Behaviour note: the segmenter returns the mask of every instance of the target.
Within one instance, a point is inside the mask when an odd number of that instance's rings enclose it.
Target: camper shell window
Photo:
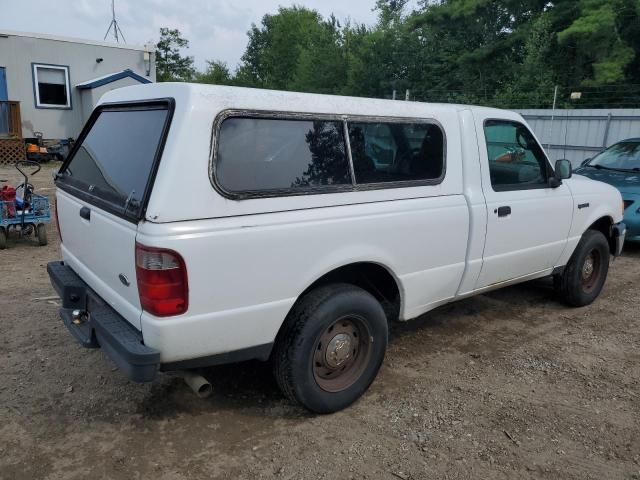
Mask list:
[[[173,111],[173,100],[160,100],[130,104],[102,105],[95,110],[77,143],[57,175],[56,185],[89,202],[126,219],[136,221],[142,218],[159,163]]]
[[[211,180],[215,188],[227,198],[237,199],[339,192],[440,184],[445,176],[446,141],[442,126],[433,120],[277,112],[228,111],[220,113],[214,123],[212,147]]]

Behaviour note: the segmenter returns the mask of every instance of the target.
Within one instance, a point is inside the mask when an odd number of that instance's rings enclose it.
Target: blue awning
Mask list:
[[[149,79],[138,74],[129,69],[126,69],[121,71],[112,73],[107,75],[76,84],[76,88],[81,89],[92,89],[126,78],[131,78],[143,84],[152,83]]]

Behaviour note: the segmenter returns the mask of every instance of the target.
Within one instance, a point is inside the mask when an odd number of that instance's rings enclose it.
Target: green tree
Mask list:
[[[553,103],[553,94],[556,83],[553,72],[549,66],[548,59],[553,53],[554,40],[551,29],[553,28],[548,14],[544,13],[532,21],[524,46],[524,57],[521,64],[513,65],[514,74],[510,82],[496,93],[495,104],[499,106],[514,108],[532,108],[551,107]]]
[[[368,29],[365,25],[347,25],[344,32],[346,56],[347,74],[346,83],[341,92],[348,95],[377,97],[384,95],[384,74],[380,67],[380,57],[377,51],[376,45],[379,41],[380,34],[373,30]]]
[[[544,0],[444,0],[436,4],[425,3],[423,11],[412,19],[413,27],[422,29],[431,54],[427,60],[430,68],[438,72],[435,86],[443,91],[459,93],[460,100],[486,102],[511,83],[516,72],[514,67],[521,64],[526,54],[525,45],[532,20],[539,16],[550,3]]]
[[[253,25],[248,33],[249,41],[238,69],[232,74],[224,63],[209,62],[205,71],[196,76],[196,81],[266,88],[389,98],[394,89],[402,99],[405,89],[411,90],[411,99],[493,105],[506,107],[551,106],[555,86],[560,85],[559,105],[569,106],[604,106],[617,103],[634,104],[640,100],[640,76],[640,0],[422,0],[409,12],[408,0],[371,0],[379,16],[375,25],[367,26],[347,21],[343,25],[332,15],[325,19],[316,11],[302,7],[280,8],[276,13],[264,15],[259,25]],[[567,94],[577,89],[583,93],[581,101],[570,101]],[[175,50],[165,49],[164,59],[187,45],[174,41]],[[189,79],[189,74],[170,78]]]
[[[326,22],[318,12],[302,7],[296,6],[289,8],[280,7],[277,14],[263,16],[260,27],[254,24],[248,33],[249,41],[236,76],[240,84],[265,88],[289,90],[293,89],[302,90],[327,91],[333,89],[315,78],[320,72],[315,62],[320,61],[333,72],[340,62],[339,39],[339,26],[334,18]],[[323,72],[326,81],[328,76]],[[330,83],[337,83],[333,79]]]
[[[335,17],[331,16],[328,20],[319,22],[308,34],[308,42],[300,48],[298,59],[290,87],[294,90],[321,93],[337,93],[342,89],[346,81],[347,71],[346,61],[343,43],[343,36],[340,25]]]
[[[412,87],[412,80],[415,76],[416,65],[420,63],[423,53],[419,35],[411,29],[406,14],[406,0],[378,0],[375,7],[379,17],[377,24],[371,30],[362,25],[356,25],[345,32],[347,50],[348,76],[344,92],[349,94],[382,97],[389,97],[395,89],[400,97],[404,94],[404,90]]]
[[[639,52],[630,45],[631,38],[624,38],[622,31],[629,28],[630,21],[637,23],[640,10],[640,3],[636,0],[579,0],[578,14],[567,28],[558,33],[558,40],[560,44],[579,52],[573,60],[579,62],[586,74],[580,81],[584,86],[603,85],[625,81],[627,77],[627,69],[634,61]]]
[[[232,75],[226,63],[226,62],[206,60],[207,66],[204,72],[197,72],[195,75],[195,82],[202,83],[224,85],[231,85],[233,81]]]
[[[192,80],[195,74],[194,61],[193,57],[182,55],[181,50],[188,48],[189,41],[183,38],[179,30],[162,27],[160,30],[160,39],[156,46],[156,75],[158,81],[188,81]]]

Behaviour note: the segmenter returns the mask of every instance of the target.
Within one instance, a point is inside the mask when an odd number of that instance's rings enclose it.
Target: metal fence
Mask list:
[[[528,122],[543,145],[552,161],[562,158],[568,158],[574,166],[578,166],[582,161],[593,156],[604,148],[624,139],[636,137],[640,137],[640,109],[587,109],[565,110],[534,110],[517,110]]]

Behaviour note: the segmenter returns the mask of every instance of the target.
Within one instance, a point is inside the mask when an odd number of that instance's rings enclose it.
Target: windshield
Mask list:
[[[72,157],[59,177],[60,184],[72,186],[88,197],[108,206],[115,213],[134,218],[140,214],[149,179],[154,167],[154,163],[168,114],[167,108],[150,107],[102,110]]]
[[[605,168],[627,170],[631,170],[640,169],[640,141],[627,141],[618,143],[608,148],[593,158],[588,164],[590,166],[599,166]]]

